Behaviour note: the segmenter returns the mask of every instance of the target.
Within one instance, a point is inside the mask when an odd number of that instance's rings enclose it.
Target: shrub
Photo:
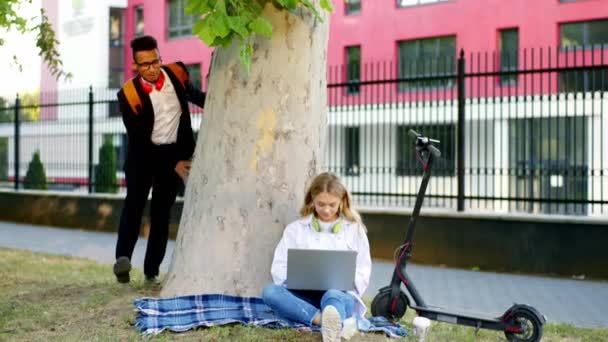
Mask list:
[[[99,151],[99,163],[95,169],[95,192],[100,193],[118,193],[118,185],[116,173],[117,169],[117,159],[115,149],[112,143],[111,137],[105,137],[104,142]]]
[[[43,164],[42,164],[39,151],[36,151],[33,155],[32,160],[30,161],[24,182],[24,189],[37,189],[46,190],[48,189],[46,176]]]

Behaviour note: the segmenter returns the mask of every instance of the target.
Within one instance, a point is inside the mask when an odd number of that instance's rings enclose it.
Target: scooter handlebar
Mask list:
[[[438,149],[433,145],[429,144],[427,147],[429,151],[433,154],[435,158],[439,158],[441,155],[441,153],[439,149]]]
[[[416,143],[417,145],[421,145],[429,151],[435,158],[439,158],[441,155],[441,151],[432,144],[439,144],[440,142],[439,140],[431,139],[427,137],[425,137],[421,134],[417,132],[412,129],[411,128],[408,132],[408,133],[412,138],[416,139]]]
[[[422,136],[422,135],[418,133],[412,129],[411,128],[408,132],[408,133],[412,138],[416,139]]]

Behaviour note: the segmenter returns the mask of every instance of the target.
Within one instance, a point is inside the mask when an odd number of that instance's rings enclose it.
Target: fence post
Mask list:
[[[89,98],[88,103],[89,107],[88,116],[88,192],[91,193],[93,192],[93,141],[93,118],[94,114],[93,107],[94,105],[93,100],[93,91],[92,84],[89,88]]]
[[[17,190],[19,189],[20,167],[20,101],[18,93],[15,100],[14,117],[15,126],[14,129],[14,189]]]
[[[457,203],[457,211],[464,211],[465,191],[465,113],[465,66],[464,51],[462,48],[458,60],[457,83],[458,101],[457,146],[458,150],[457,155],[457,180],[458,184]]]

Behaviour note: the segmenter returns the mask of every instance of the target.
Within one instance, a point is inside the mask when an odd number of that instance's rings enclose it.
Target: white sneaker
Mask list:
[[[341,335],[342,338],[348,340],[358,333],[357,321],[355,317],[351,317],[346,319],[343,321],[343,326],[342,330]]]
[[[342,324],[341,318],[336,308],[331,305],[327,305],[324,309],[322,313],[321,322],[321,330],[323,342],[338,342],[341,340]]]

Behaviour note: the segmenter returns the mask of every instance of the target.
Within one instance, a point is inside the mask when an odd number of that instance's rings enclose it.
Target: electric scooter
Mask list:
[[[503,331],[508,341],[527,342],[536,342],[541,340],[544,325],[546,318],[533,307],[523,304],[515,304],[505,311],[503,315],[497,318],[472,316],[473,315],[448,311],[441,308],[428,306],[420,295],[406,271],[407,262],[411,258],[414,232],[416,223],[431,174],[434,159],[441,157],[441,151],[436,146],[441,142],[426,137],[410,129],[409,134],[415,141],[416,156],[423,168],[423,176],[409,225],[404,244],[399,247],[396,253],[397,257],[395,268],[390,285],[382,288],[373,300],[371,309],[374,316],[383,316],[393,321],[399,320],[405,314],[407,306],[416,311],[418,315],[433,320],[473,327],[477,330],[484,329]],[[401,292],[401,284],[403,284],[407,292]]]

